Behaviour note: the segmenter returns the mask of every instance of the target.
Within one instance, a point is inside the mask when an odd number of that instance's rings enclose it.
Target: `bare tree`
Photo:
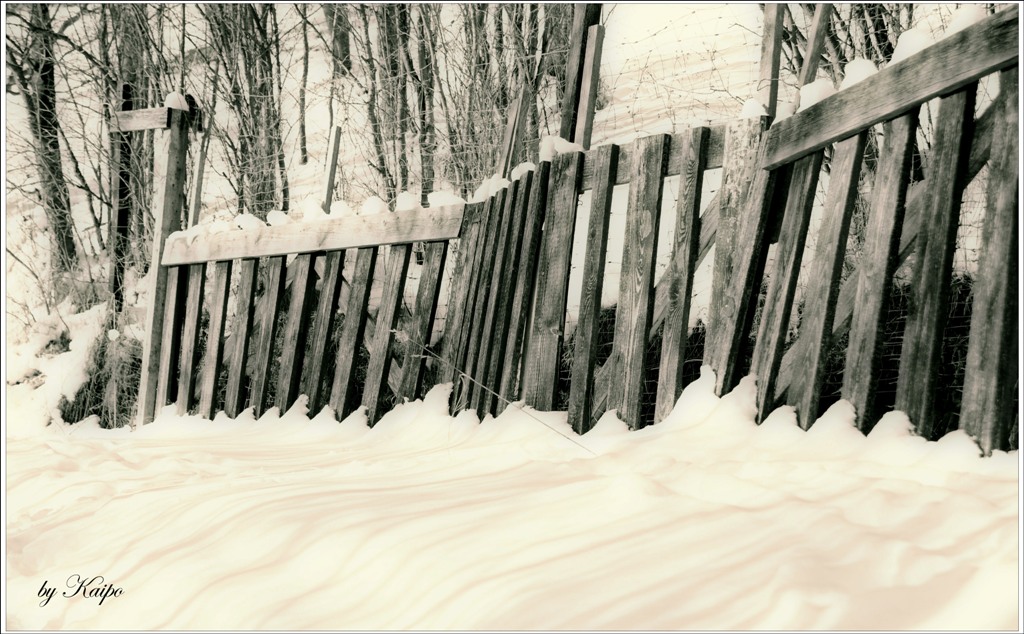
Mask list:
[[[62,133],[57,114],[55,51],[56,34],[48,4],[34,4],[26,6],[7,6],[7,19],[17,27],[6,32],[7,66],[15,81],[16,91],[21,94],[28,114],[30,131],[34,142],[36,163],[39,174],[39,196],[50,226],[52,268],[54,272],[71,272],[77,263],[78,254],[74,238],[68,189],[63,170],[60,142]]]

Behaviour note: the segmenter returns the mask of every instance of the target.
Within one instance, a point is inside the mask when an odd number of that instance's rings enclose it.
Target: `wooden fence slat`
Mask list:
[[[918,238],[918,254],[916,270],[910,290],[909,307],[902,348],[895,406],[907,413],[920,435],[929,438],[944,430],[935,430],[934,400],[941,354],[941,344],[948,311],[952,263],[956,245],[956,234],[963,191],[967,184],[966,163],[971,141],[977,85],[973,83],[965,89],[941,99],[936,120],[935,138],[929,163],[932,186],[924,224]]]
[[[328,251],[324,257],[324,269],[317,306],[314,313],[310,354],[305,361],[307,369],[303,376],[302,389],[309,399],[308,405],[311,411],[319,411],[326,404],[327,398],[325,382],[323,378],[323,367],[326,360],[328,344],[332,335],[344,260],[344,250]],[[328,136],[328,152],[326,157],[323,184],[320,197],[322,210],[329,214],[334,195],[338,160],[340,149],[342,128],[335,125]]]
[[[205,283],[206,264],[202,264],[188,265],[188,287],[181,343],[179,371],[179,385],[176,402],[178,415],[182,415],[190,411],[195,403],[194,390],[197,377],[198,348]]]
[[[495,238],[498,234],[508,190],[504,188],[493,197],[489,210],[488,223],[480,238],[481,245],[471,287],[471,297],[472,309],[468,314],[472,316],[467,323],[469,331],[468,342],[462,367],[465,374],[474,381],[480,381],[482,377],[477,375],[476,361],[483,344],[485,316],[489,303],[489,291],[492,280],[491,276],[497,247]],[[460,392],[459,399],[464,401],[468,407],[473,407],[477,385],[466,378],[462,383],[463,388]]]
[[[332,383],[330,405],[340,421],[354,411],[357,400],[354,372],[357,352],[362,341],[367,323],[366,311],[378,253],[378,247],[365,247],[357,251],[349,294],[346,304],[345,316],[338,344],[335,371]]]
[[[165,321],[161,334],[161,338],[158,381],[156,385],[156,408],[159,409],[172,402],[176,402],[177,395],[182,329],[184,318],[188,284],[188,267],[173,267],[168,271],[165,295],[163,305]]]
[[[174,111],[170,116],[167,133],[160,136],[155,155],[153,182],[163,184],[155,188],[152,204],[154,213],[152,263],[161,262],[165,241],[169,235],[180,227],[180,219],[184,204],[185,163],[188,149],[188,114],[182,111]],[[136,426],[153,421],[157,403],[158,381],[168,379],[160,374],[167,289],[169,274],[167,268],[156,266],[149,291],[149,307],[147,311],[145,324]],[[160,390],[161,395],[166,395],[165,390]]]
[[[306,341],[310,318],[311,301],[315,286],[313,271],[314,260],[312,254],[301,254],[296,256],[289,268],[295,271],[289,295],[287,314],[283,332],[285,344],[281,350],[275,403],[283,415],[293,404],[298,396],[302,372],[306,357]]]
[[[757,419],[760,423],[774,406],[774,378],[780,363],[788,327],[819,175],[823,158],[823,152],[817,152],[797,161],[792,171],[779,241],[775,256],[774,271],[770,278],[765,301],[761,316],[750,372],[757,377]]]
[[[701,231],[700,205],[705,167],[704,158],[710,131],[706,128],[695,128],[683,149],[687,167],[680,174],[676,213],[676,221],[672,253],[681,253],[681,265],[677,267],[673,261],[663,278],[668,280],[668,306],[662,332],[662,344],[654,420],[657,424],[665,419],[674,407],[683,387],[683,376],[693,278],[696,269]]]
[[[599,148],[590,156],[597,179],[593,189],[584,264],[579,314],[576,330],[568,407],[568,421],[578,434],[585,433],[591,426],[594,379],[597,351],[597,334],[601,305],[614,177],[619,154],[619,145],[607,145]]]
[[[263,270],[264,290],[264,299],[258,307],[257,313],[258,325],[251,346],[254,356],[250,380],[249,403],[254,409],[255,416],[260,417],[265,410],[267,388],[270,377],[271,360],[277,327],[277,319],[283,293],[286,258],[282,255],[268,259]]]
[[[480,209],[480,216],[472,235],[472,243],[468,252],[469,258],[466,264],[465,291],[461,319],[452,341],[453,351],[452,375],[454,382],[451,398],[451,412],[456,412],[468,403],[467,392],[470,387],[468,380],[467,358],[473,326],[475,307],[479,294],[480,270],[490,225],[494,219],[494,208],[497,203],[497,195],[487,199]]]
[[[601,12],[601,4],[581,4],[574,5],[574,14],[569,41],[569,51],[567,57],[565,89],[561,106],[561,119],[559,136],[564,139],[570,139],[575,128],[579,108],[586,36],[589,28],[599,23]]]
[[[211,282],[210,316],[197,414],[204,418],[211,419],[214,413],[216,390],[222,367],[223,347],[223,339],[229,294],[232,266],[232,261],[216,262],[213,267]]]
[[[768,148],[763,165],[767,169],[773,169],[822,148],[836,141],[847,138],[877,123],[895,118],[930,99],[953,92],[993,72],[1017,64],[1019,49],[1018,19],[1019,7],[1013,6],[938,42],[921,53],[887,67],[876,74],[774,125],[768,136]]]
[[[597,94],[599,87],[599,75],[605,29],[602,25],[596,24],[588,28],[586,39],[586,47],[582,71],[582,77],[579,101],[579,111],[574,130],[573,141],[586,149],[590,149],[592,129]]]
[[[306,360],[307,368],[304,378],[303,390],[309,396],[309,407],[311,412],[318,412],[327,404],[329,387],[324,379],[323,370],[328,352],[328,345],[334,330],[334,322],[339,300],[345,251],[333,251],[326,254],[323,274],[317,306],[315,310],[311,335],[312,350]]]
[[[490,391],[484,391],[479,411],[496,415],[501,383],[501,377],[509,325],[509,316],[513,299],[515,278],[519,265],[519,256],[526,211],[526,202],[529,198],[533,175],[529,172],[515,183],[514,196],[509,211],[509,237],[505,243],[501,274],[498,278],[496,311],[485,379],[485,384]]]
[[[557,155],[551,167],[551,192],[546,211],[539,264],[536,279],[536,297],[533,321],[523,374],[523,397],[527,404],[539,410],[550,410],[554,407],[559,365],[562,349],[565,314],[578,193],[583,157],[581,151]]]
[[[928,189],[928,180],[914,186],[908,193],[898,253],[898,263],[902,263],[914,250],[923,207]],[[997,109],[993,103],[976,122],[975,132],[968,164],[968,179],[973,179],[987,162],[994,132],[994,113]],[[831,339],[849,332],[855,299],[858,280],[856,274],[845,281],[840,289],[831,330]],[[779,371],[776,390],[779,398],[790,386],[803,357],[803,342],[801,337],[785,355]],[[1006,97],[1002,92],[998,96],[996,104]],[[1017,99],[1016,93],[1012,98]]]
[[[444,361],[442,365],[441,383],[456,383],[459,342],[463,330],[469,291],[469,284],[476,251],[484,207],[484,203],[469,203],[467,207],[461,234],[459,238],[458,248],[449,291],[448,306],[443,337],[442,354]]]
[[[753,314],[752,305],[755,299],[768,246],[764,239],[776,171],[757,169],[746,196],[745,205],[737,219],[731,266],[727,284],[713,299],[711,314],[714,321],[710,324],[704,360],[716,372],[716,393],[720,395],[732,389],[738,381],[737,375],[744,338],[749,329]],[[761,137],[755,165],[761,165],[765,150],[765,139]],[[721,220],[718,234],[721,239],[722,229]]]
[[[185,234],[178,234],[169,238],[160,263],[168,265],[253,257],[264,257],[413,242],[426,242],[458,238],[464,211],[462,204],[453,206],[375,215],[324,219],[316,222],[296,222],[253,230],[230,231],[211,235],[190,236]]]
[[[867,133],[863,132],[849,139],[837,143],[831,164],[830,180],[817,242],[815,259],[811,269],[814,273],[809,280],[804,296],[809,299],[805,302],[800,329],[800,337],[805,343],[802,367],[804,373],[790,389],[787,401],[795,406],[800,426],[807,429],[817,416],[819,397],[825,371],[825,359],[839,288],[839,283],[851,219],[853,214]]]
[[[415,311],[410,325],[405,332],[407,340],[402,368],[402,381],[397,394],[400,400],[403,397],[413,400],[420,396],[421,384],[426,353],[423,348],[429,349],[432,330],[439,298],[441,281],[448,249],[448,241],[426,243],[424,247],[424,263],[421,270],[420,282],[417,290]]]
[[[236,298],[236,313],[232,324],[231,349],[228,372],[228,380],[225,396],[224,411],[230,418],[235,418],[243,409],[247,391],[246,372],[249,348],[249,341],[253,326],[258,260],[254,258],[242,260],[240,266],[240,278]]]
[[[506,347],[503,360],[502,374],[499,393],[501,397],[497,413],[504,409],[506,403],[518,399],[520,391],[520,372],[528,329],[536,278],[541,239],[541,228],[543,224],[548,194],[551,162],[540,162],[535,174],[527,174],[532,179],[529,198],[523,201],[527,204],[523,225],[521,249],[508,321]]]
[[[468,282],[463,321],[459,334],[455,358],[455,372],[458,379],[454,387],[452,399],[453,412],[469,403],[468,399],[471,383],[467,377],[470,373],[469,362],[471,358],[469,350],[472,342],[475,322],[477,306],[482,300],[480,291],[482,268],[488,243],[488,236],[492,233],[499,203],[499,195],[495,194],[489,198],[483,209],[478,229],[474,237],[475,243],[473,251],[473,258],[469,264]]]
[[[877,169],[874,199],[866,227],[860,266],[856,282],[856,301],[854,305],[841,396],[853,404],[858,427],[866,432],[874,422],[869,420],[873,404],[878,365],[879,338],[887,304],[891,281],[897,265],[896,251],[904,215],[904,201],[909,175],[911,155],[917,125],[917,110],[887,124],[885,132],[885,146]]]
[[[389,389],[387,380],[392,363],[391,347],[394,339],[403,297],[404,286],[412,250],[412,244],[391,245],[389,250],[384,285],[376,318],[376,329],[374,346],[371,350],[363,392],[362,404],[366,406],[369,424],[374,424],[381,417],[383,401]]]
[[[716,313],[723,302],[729,300],[722,295],[728,292],[733,275],[737,226],[738,220],[747,200],[749,188],[759,168],[756,162],[759,141],[767,122],[766,118],[733,121],[727,126],[721,186],[719,190],[720,201],[716,237],[715,259],[713,265],[711,300],[709,306],[709,321],[706,339],[704,362],[708,363],[713,353],[727,344],[719,340],[723,330],[717,327],[722,321]]]
[[[497,349],[498,341],[495,337],[495,322],[501,297],[500,292],[507,252],[515,200],[519,192],[519,180],[510,184],[495,233],[496,240],[492,241],[494,254],[481,335],[481,344],[476,355],[473,375],[479,383],[471,389],[472,398],[471,402],[481,417],[489,413],[489,391],[498,387],[488,384],[487,377],[493,349]]]
[[[761,56],[759,70],[758,99],[765,108],[766,114],[770,117],[774,118],[777,104],[779,76],[781,57],[784,8],[780,4],[766,3],[763,10],[764,16],[764,26],[762,35]]]
[[[612,382],[609,388],[608,404],[617,410],[619,418],[635,429],[640,426],[641,401],[644,389],[647,336],[653,312],[653,279],[657,253],[658,221],[662,198],[662,180],[669,135],[656,135],[639,139],[635,143],[637,160],[634,164],[629,193],[619,294],[616,312],[613,352],[610,358],[622,380]]]
[[[1012,393],[1018,379],[1017,362],[1018,346],[1017,295],[1019,291],[1017,261],[1019,238],[1019,131],[1019,108],[1016,99],[1005,99],[1000,106],[1000,133],[992,153],[987,196],[988,206],[983,227],[983,245],[973,289],[972,314],[959,427],[977,440],[985,455],[1008,448],[1008,431],[1013,423]],[[1016,67],[1000,74],[1000,92],[1016,95],[1018,88],[1018,71]]]

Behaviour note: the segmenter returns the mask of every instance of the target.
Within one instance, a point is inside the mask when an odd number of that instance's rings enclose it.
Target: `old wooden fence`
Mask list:
[[[390,392],[400,399],[422,396],[425,360],[432,360],[438,382],[454,382],[453,407],[495,414],[517,399],[541,410],[555,408],[578,201],[582,191],[592,190],[568,403],[570,422],[582,433],[604,411],[614,408],[631,426],[639,425],[645,354],[653,334],[661,332],[655,421],[665,418],[684,387],[682,370],[694,271],[716,243],[713,292],[704,361],[716,372],[718,393],[729,391],[748,372],[756,376],[759,420],[780,403],[793,404],[805,429],[817,415],[826,346],[838,335],[849,334],[842,396],[852,402],[866,431],[878,366],[878,334],[894,270],[912,251],[917,253],[910,311],[900,362],[897,404],[928,436],[961,196],[965,186],[987,163],[990,174],[983,246],[976,285],[960,423],[988,450],[1004,446],[1013,414],[1008,402],[1016,388],[1018,10],[1014,6],[770,127],[767,118],[638,139],[634,143],[557,155],[483,202],[452,208],[339,219],[198,237],[170,236],[181,216],[188,114],[170,110],[165,115],[167,165],[156,207],[158,230],[153,255],[157,268],[145,343],[140,408],[143,423],[166,403],[208,417],[221,408],[232,416],[248,405],[260,413],[271,403],[286,409],[304,392],[314,411],[329,403],[341,417],[364,404],[371,422],[378,420]],[[626,234],[611,356],[597,367],[597,332],[613,186],[629,188]],[[884,129],[860,269],[840,287],[840,272],[869,128],[880,123]],[[831,155],[829,184],[799,339],[786,348],[786,336],[817,183],[826,151]],[[908,196],[909,168],[921,104],[937,97],[939,105],[925,183]],[[665,178],[680,175],[671,264],[659,282],[653,278]],[[439,350],[429,344],[446,258],[453,240],[459,246],[448,280],[447,316]],[[411,313],[399,323],[411,247],[425,242],[425,260]],[[998,72],[1000,97],[980,118],[974,119],[978,80]],[[724,167],[722,190],[701,215],[702,176],[715,167]],[[749,368],[740,353],[754,324],[754,302],[765,279],[767,288]],[[375,311],[367,302],[377,260],[385,270],[383,292]],[[223,336],[230,293],[238,297],[227,355]],[[359,348],[369,351],[364,371],[354,374]],[[331,202],[333,159],[325,186],[324,206]],[[344,315],[336,345],[330,344],[339,312]],[[765,270],[768,248],[775,242],[772,270]],[[317,291],[313,263],[324,260]],[[236,289],[229,288],[235,266],[241,270]]]

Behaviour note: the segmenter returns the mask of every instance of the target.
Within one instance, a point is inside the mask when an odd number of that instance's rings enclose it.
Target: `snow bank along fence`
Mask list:
[[[897,265],[916,251],[916,272],[900,367],[897,405],[928,435],[962,188],[988,163],[989,199],[974,305],[960,421],[987,451],[1004,446],[1013,414],[1008,404],[1016,385],[1017,118],[1018,8],[1002,11],[769,128],[767,118],[638,139],[633,144],[558,154],[483,201],[463,207],[337,219],[244,232],[169,236],[181,215],[188,114],[169,110],[166,117],[167,166],[155,206],[158,223],[153,262],[159,262],[147,325],[140,409],[144,423],[166,402],[207,417],[219,408],[234,416],[247,404],[263,412],[279,309],[286,304],[274,403],[284,410],[305,392],[314,411],[329,403],[341,417],[362,402],[372,423],[379,418],[387,389],[400,398],[421,395],[425,358],[433,358],[440,382],[456,383],[453,405],[495,414],[517,399],[541,410],[555,407],[578,197],[593,190],[568,403],[570,423],[583,432],[603,411],[614,408],[627,423],[639,426],[646,348],[659,327],[663,335],[655,420],[663,419],[681,393],[683,356],[694,271],[715,243],[714,279],[704,360],[716,372],[718,393],[729,391],[748,370],[757,378],[758,420],[782,402],[794,405],[805,429],[817,415],[826,346],[834,337],[849,333],[842,396],[852,402],[866,431],[878,366],[878,338],[887,292]],[[628,182],[629,200],[612,355],[596,368],[597,331],[612,188]],[[860,269],[842,287],[838,284],[867,133],[877,123],[885,128]],[[832,148],[829,185],[800,336],[787,350],[785,339],[815,191],[826,148]],[[921,103],[941,97],[926,184],[908,194],[909,166]],[[679,188],[672,262],[661,280],[654,284],[657,231],[665,178],[679,174]],[[426,242],[426,258],[411,319],[400,332],[396,326],[413,242]],[[436,354],[428,344],[450,242],[458,238],[442,344]],[[241,267],[223,402],[216,402],[231,268]],[[771,242],[778,243],[749,368],[740,367]],[[373,318],[368,313],[368,292],[381,245],[390,245],[383,294]],[[973,118],[978,79],[999,71],[1000,97],[979,119]],[[202,385],[197,370],[206,267],[213,267]],[[723,167],[723,189],[700,215],[703,172]],[[328,343],[339,301],[345,312],[332,377],[326,376]],[[335,133],[325,186],[325,209],[330,201],[338,137]],[[366,346],[370,357],[360,385],[354,374],[356,351]],[[313,261],[325,259],[319,292],[314,291]],[[356,249],[353,271],[343,273],[344,249]],[[257,268],[264,279],[261,300],[256,299]],[[284,299],[286,259],[290,287]]]

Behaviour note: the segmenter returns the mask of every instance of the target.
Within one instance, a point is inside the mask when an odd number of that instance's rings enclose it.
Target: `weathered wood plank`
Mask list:
[[[249,342],[254,320],[258,259],[243,259],[240,265],[240,277],[236,298],[236,312],[232,326],[232,344],[228,372],[228,381],[225,395],[224,412],[233,419],[242,411],[246,398],[248,384],[246,371],[249,348]]]
[[[488,307],[491,276],[496,250],[495,244],[503,214],[508,193],[508,189],[503,189],[492,198],[488,214],[488,221],[480,237],[481,245],[471,287],[471,296],[472,308],[468,313],[470,317],[467,323],[468,337],[462,364],[460,366],[464,374],[459,397],[469,407],[473,407],[477,384],[482,379],[477,374],[476,364],[479,352],[484,344],[483,331],[486,311]]]
[[[309,407],[311,412],[319,412],[327,403],[329,396],[328,391],[329,387],[324,378],[323,370],[328,352],[328,344],[334,330],[334,322],[339,300],[344,262],[344,251],[333,251],[326,254],[323,274],[317,306],[315,310],[311,335],[312,348],[309,356],[306,360],[307,368],[303,378],[303,391],[309,396]]]
[[[494,233],[489,241],[493,246],[494,256],[492,264],[486,304],[483,315],[483,327],[481,333],[481,343],[474,360],[475,366],[472,374],[479,383],[472,386],[470,402],[482,418],[489,411],[489,391],[498,388],[488,383],[488,372],[493,351],[497,348],[499,342],[495,337],[496,320],[501,299],[501,284],[504,274],[505,261],[508,253],[508,245],[516,198],[519,194],[519,180],[510,185],[507,191],[505,202]]]
[[[443,338],[443,352],[442,383],[454,383],[457,378],[460,342],[463,331],[470,288],[471,275],[475,262],[485,203],[469,203],[466,208],[464,224],[458,244],[458,249],[448,297],[448,310]]]
[[[973,289],[972,314],[959,427],[977,440],[985,455],[1008,448],[1008,432],[1014,421],[1012,394],[1019,377],[1017,366],[1018,344],[1017,299],[1019,275],[1017,261],[1019,238],[1019,107],[1016,99],[1005,99],[999,106],[999,125],[1001,132],[993,148],[987,195],[988,205],[983,227],[982,250]],[[1000,75],[1000,92],[1015,95],[1018,90],[1018,71],[1016,67]]]
[[[206,267],[205,263],[188,266],[188,287],[182,332],[179,371],[179,385],[176,402],[177,414],[182,415],[188,412],[195,405],[194,390],[197,378],[198,348],[200,329],[200,322],[203,306]]]
[[[378,247],[366,247],[358,250],[353,268],[352,281],[346,304],[345,317],[340,335],[330,399],[330,404],[339,420],[343,420],[354,410],[358,401],[354,373],[358,347],[363,340],[367,322],[366,310],[378,254]]]
[[[781,5],[767,2],[764,6],[764,26],[762,34],[761,57],[759,66],[758,99],[765,108],[767,116],[774,118],[777,105],[779,76],[781,56],[784,9]]]
[[[466,303],[463,322],[459,333],[456,353],[455,372],[458,380],[454,387],[452,401],[453,411],[468,404],[468,394],[472,385],[469,376],[470,345],[473,341],[473,334],[478,303],[482,301],[480,292],[482,263],[484,262],[487,244],[496,218],[499,195],[495,194],[488,199],[482,211],[482,215],[475,236],[475,245],[473,251],[473,258],[469,264]]]
[[[452,206],[367,216],[331,218],[311,223],[291,223],[254,230],[237,230],[209,235],[190,236],[181,232],[168,239],[161,263],[166,265],[203,262],[207,261],[306,253],[401,243],[446,240],[458,237],[462,222],[463,205]]]
[[[157,408],[161,408],[170,403],[176,401],[177,395],[182,329],[184,318],[188,284],[188,267],[173,267],[168,273],[164,303],[165,321],[161,334],[161,338],[158,381],[156,386]]]
[[[500,395],[510,324],[510,318],[520,263],[520,256],[528,203],[530,199],[533,179],[533,172],[528,172],[519,181],[512,209],[510,236],[506,251],[506,258],[498,292],[498,311],[495,317],[495,327],[487,374],[487,385],[493,391],[486,393],[482,409],[494,415],[498,413]]]
[[[693,278],[697,264],[701,228],[700,205],[705,167],[704,161],[709,133],[708,128],[695,128],[683,149],[683,155],[688,157],[687,168],[680,176],[679,192],[677,200],[675,232],[672,253],[680,253],[681,267],[672,263],[663,278],[668,288],[668,305],[662,333],[662,344],[654,420],[661,423],[672,410],[683,388],[683,376]]]
[[[910,190],[907,199],[898,254],[898,263],[902,263],[913,252],[928,187],[928,180],[917,184]],[[993,135],[995,106],[990,106],[976,122],[975,133],[968,165],[968,178],[973,179],[988,160]],[[857,276],[853,275],[844,283],[840,290],[831,330],[832,339],[849,332],[857,288]],[[803,356],[803,339],[802,336],[786,354],[780,367],[776,388],[777,397],[781,398],[790,385]],[[1006,97],[1001,92],[996,103]],[[1013,95],[1012,99],[1017,99],[1017,95]]]
[[[500,392],[499,414],[507,402],[518,399],[520,391],[520,373],[532,306],[542,234],[541,229],[544,219],[548,196],[551,162],[540,162],[535,175],[530,175],[532,182],[529,188],[530,194],[523,225],[521,250],[508,322],[508,334],[503,362]]]
[[[727,126],[723,125],[717,125],[710,128],[711,133],[709,138],[705,168],[709,170],[723,167]],[[693,134],[689,129],[672,135],[665,177],[679,175],[685,168],[680,148],[686,138]],[[630,145],[620,146],[620,155],[615,177],[615,185],[628,184],[633,160],[633,149]],[[584,161],[584,171],[581,186],[581,192],[592,189],[595,181],[592,162],[588,154]],[[594,147],[590,152],[597,151]]]
[[[439,298],[441,281],[448,249],[448,241],[441,241],[424,245],[424,262],[421,270],[420,281],[417,291],[415,311],[410,326],[405,330],[406,345],[402,368],[402,380],[397,394],[400,399],[404,397],[413,400],[420,396],[425,358],[426,353],[424,349],[429,349],[432,330]]]
[[[869,418],[872,411],[879,359],[880,336],[892,278],[897,266],[897,241],[900,234],[904,217],[904,201],[908,182],[913,140],[917,126],[917,110],[912,112],[886,125],[885,144],[876,175],[874,199],[866,227],[860,267],[856,279],[856,301],[852,310],[852,320],[841,395],[853,404],[858,427],[866,433],[874,422]]]
[[[604,276],[614,176],[618,159],[619,145],[605,145],[590,155],[598,180],[593,189],[583,272],[579,315],[576,329],[568,407],[568,421],[578,434],[584,433],[591,427],[595,367],[596,363],[598,324],[601,307],[601,298]]]
[[[180,218],[184,203],[185,164],[188,147],[188,114],[176,110],[171,116],[167,132],[161,135],[155,151],[154,182],[162,185],[155,188],[152,204],[154,215],[154,232],[151,263],[162,261],[164,245],[168,236],[180,227]],[[149,291],[149,303],[144,330],[142,360],[136,425],[152,422],[157,404],[157,386],[159,375],[169,269],[156,265]]]
[[[829,340],[850,224],[854,208],[867,133],[865,132],[836,144],[831,166],[830,180],[818,236],[815,259],[811,269],[814,273],[809,280],[805,293],[806,299],[800,329],[800,337],[805,343],[802,369],[805,374],[798,378],[788,394],[788,402],[795,406],[800,426],[806,430],[817,417],[819,398],[825,370],[825,354]]]
[[[122,133],[147,130],[161,130],[168,129],[173,127],[172,119],[173,113],[182,113],[178,116],[188,117],[188,113],[183,111],[164,107],[114,112],[113,128]]]
[[[315,285],[313,274],[313,254],[301,254],[296,256],[289,268],[294,270],[293,281],[289,290],[289,300],[283,334],[285,343],[281,350],[277,387],[275,395],[275,404],[283,414],[292,406],[298,396],[303,366],[306,360],[305,349],[310,319],[310,311]]]
[[[793,304],[817,184],[823,158],[823,152],[817,152],[801,159],[793,166],[779,240],[775,257],[774,270],[770,278],[765,301],[761,316],[750,372],[757,378],[757,421],[761,423],[774,406],[774,379],[780,362]]]
[[[554,407],[559,365],[562,350],[565,314],[578,195],[583,156],[581,152],[559,154],[552,163],[551,174],[550,195],[545,215],[540,257],[536,278],[536,298],[530,337],[526,350],[522,386],[523,398],[528,405],[540,410],[550,410]]]
[[[267,259],[262,275],[263,277],[264,298],[258,306],[258,326],[251,346],[254,356],[250,380],[249,403],[254,409],[255,416],[259,417],[264,413],[269,379],[272,352],[277,328],[277,316],[283,294],[286,257],[281,256]]]
[[[570,34],[565,77],[566,78],[561,107],[561,119],[559,136],[564,139],[570,139],[575,128],[579,108],[586,35],[589,28],[599,23],[601,12],[601,4],[581,4],[574,5],[574,16]]]
[[[227,310],[232,267],[232,261],[216,262],[213,267],[211,282],[210,316],[197,414],[204,418],[211,419],[214,413],[217,384],[222,369],[223,347],[223,340]]]
[[[395,329],[397,325],[412,248],[411,244],[392,245],[389,250],[383,290],[376,318],[376,330],[374,344],[371,350],[363,392],[362,404],[366,406],[368,422],[372,425],[381,417],[383,401],[389,388],[387,381],[391,363],[391,346],[395,338]]]
[[[736,298],[725,296],[730,292],[735,266],[737,233],[741,210],[745,210],[750,186],[761,171],[756,161],[767,118],[734,121],[728,125],[726,136],[726,151],[722,175],[722,184],[719,191],[720,201],[717,230],[715,238],[716,245],[712,279],[712,293],[709,308],[709,321],[705,348],[704,363],[708,364],[715,354],[724,355],[723,348],[731,349],[730,343],[722,338],[725,332],[720,326],[725,323],[725,318],[719,315],[720,309],[730,307]],[[766,213],[771,210],[761,209]]]
[[[1018,22],[1019,8],[1014,6],[942,40],[924,51],[883,69],[879,73],[808,108],[774,125],[768,135],[768,147],[763,165],[766,169],[775,168],[864,130],[877,123],[894,118],[935,97],[952,93],[988,74],[1017,64],[1019,45]]]
[[[614,341],[611,358],[622,381],[613,381],[609,387],[608,404],[617,410],[619,418],[635,429],[640,426],[641,401],[644,387],[647,336],[653,313],[653,278],[657,254],[658,220],[662,198],[662,179],[669,136],[662,135],[648,137],[638,140],[635,145],[639,159],[634,165],[629,194],[618,304],[616,310]]]
[[[744,209],[737,219],[731,266],[726,285],[714,300],[718,304],[712,306],[712,321],[709,328],[704,360],[716,372],[716,393],[720,395],[732,389],[738,381],[738,369],[743,342],[753,317],[753,306],[768,246],[764,238],[776,173],[768,170],[757,170],[747,192]],[[762,137],[755,164],[762,164],[766,143]],[[721,219],[717,237],[722,238]]]
[[[475,232],[472,250],[472,258],[467,264],[467,283],[462,323],[455,342],[454,369],[455,383],[453,389],[451,404],[453,413],[469,405],[469,393],[472,387],[470,361],[470,345],[475,342],[473,336],[478,303],[482,302],[480,291],[482,267],[485,259],[485,254],[497,215],[496,208],[499,204],[499,197],[504,191],[490,197],[481,210],[481,216]]]
[[[941,344],[947,318],[953,258],[963,190],[967,184],[966,164],[973,132],[973,117],[977,86],[973,83],[963,90],[940,100],[936,121],[935,136],[929,163],[931,180],[930,199],[918,241],[916,269],[910,291],[908,313],[902,348],[895,406],[907,414],[921,436],[930,439],[946,430],[935,430],[934,398],[941,359]]]
[[[604,26],[596,24],[588,28],[586,42],[586,48],[582,72],[582,78],[579,102],[580,110],[576,123],[573,141],[586,149],[590,148],[591,138],[597,93],[599,86],[599,76],[604,36]]]

